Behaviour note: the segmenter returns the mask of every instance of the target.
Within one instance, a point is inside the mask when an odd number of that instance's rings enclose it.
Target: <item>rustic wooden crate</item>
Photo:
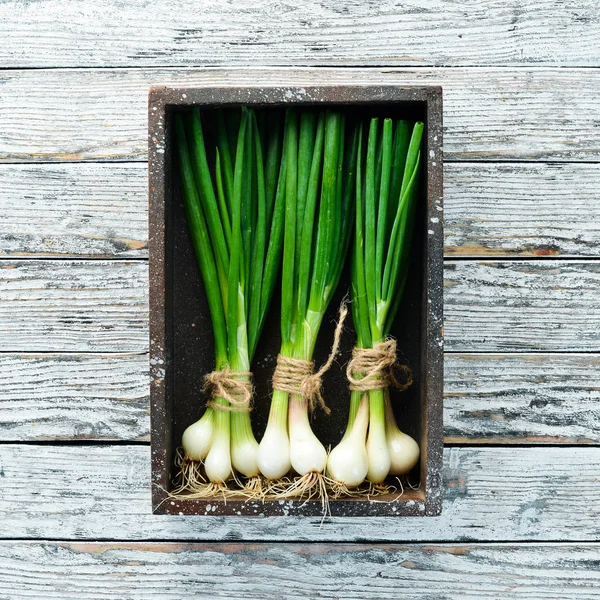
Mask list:
[[[442,92],[440,87],[356,86],[151,88],[149,98],[149,202],[151,415],[153,511],[160,514],[260,515],[319,515],[322,509],[319,501],[250,501],[243,499],[189,499],[168,497],[175,471],[174,455],[184,429],[200,416],[204,402],[201,392],[203,374],[214,369],[211,322],[183,211],[178,173],[170,146],[171,113],[197,105],[208,111],[216,107],[248,105],[269,110],[288,106],[332,106],[352,114],[376,115],[423,120],[427,126],[423,149],[420,213],[413,248],[414,261],[397,322],[392,332],[398,340],[399,358],[413,370],[414,386],[393,400],[400,427],[419,441],[422,459],[410,477],[421,486],[372,501],[354,498],[330,501],[329,509],[332,516],[437,515],[441,510],[442,413],[443,355],[442,300],[443,257],[442,204]],[[347,325],[337,366],[325,375],[324,395],[333,410],[330,418],[319,412],[313,422],[314,431],[326,445],[336,445],[345,430],[349,395],[342,366],[349,357],[355,339],[351,324]],[[279,347],[279,307],[276,295],[253,365],[257,393],[252,421],[258,440],[265,428],[269,405],[269,384]],[[321,365],[328,353],[337,307],[349,282],[346,274],[325,318],[314,358]]]

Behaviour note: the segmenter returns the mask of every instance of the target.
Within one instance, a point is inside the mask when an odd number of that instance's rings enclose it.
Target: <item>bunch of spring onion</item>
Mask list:
[[[341,114],[333,112],[303,112],[299,115],[290,110],[287,114],[284,145],[286,174],[285,195],[285,223],[282,271],[281,324],[281,346],[278,362],[287,358],[311,361],[324,315],[339,281],[349,243],[353,217],[357,128],[353,131],[347,152],[345,145],[345,119]],[[309,421],[310,398],[302,394],[278,389],[276,370],[268,424],[259,448],[258,461],[260,471],[268,480],[279,480],[292,469],[300,476],[323,473],[327,460],[327,451],[312,431]]]
[[[365,150],[360,133],[356,178],[356,227],[351,269],[352,311],[357,338],[356,345],[358,349],[378,349],[382,355],[370,354],[385,363],[385,354],[392,348],[392,366],[388,361],[387,368],[393,368],[395,343],[387,337],[399,307],[407,275],[409,252],[415,217],[421,141],[424,124],[384,119],[382,126],[376,118],[370,120]],[[342,441],[330,453],[327,468],[328,475],[344,487],[356,487],[367,478],[372,484],[381,484],[388,475],[407,474],[418,462],[419,446],[411,437],[401,432],[396,423],[387,387],[372,386],[377,389],[352,391],[347,429]],[[353,377],[359,379],[367,374],[354,373]],[[384,385],[381,376],[374,375]]]
[[[282,145],[279,118],[260,123],[255,112],[246,108],[236,111],[209,113],[215,121],[215,152],[208,154],[200,111],[196,107],[189,115],[175,114],[174,124],[187,220],[209,307],[213,328],[216,372],[228,372],[235,381],[248,382],[251,364],[279,272],[283,240],[285,166],[281,167]],[[258,445],[251,427],[248,398],[233,403],[222,397],[214,397],[201,419],[186,429],[182,441],[185,463],[196,466],[203,460],[206,475],[213,486],[221,487],[236,471],[251,479],[258,475],[257,455]],[[189,477],[187,482],[194,492],[202,492],[201,479]]]

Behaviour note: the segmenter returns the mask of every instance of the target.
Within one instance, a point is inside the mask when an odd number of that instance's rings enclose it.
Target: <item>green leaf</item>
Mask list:
[[[227,363],[227,339],[225,318],[215,260],[205,219],[196,187],[182,115],[178,114],[174,116],[174,125],[176,145],[178,153],[184,204],[188,224],[196,257],[204,285],[212,321],[215,344],[215,354],[218,369]]]
[[[298,147],[297,114],[292,110],[287,110],[286,117],[285,150],[286,159],[285,212],[285,223],[283,253],[282,280],[281,327],[282,345],[293,344],[292,329],[295,313],[295,291],[294,287],[295,277],[294,269],[295,261],[296,235],[297,201],[297,171]]]

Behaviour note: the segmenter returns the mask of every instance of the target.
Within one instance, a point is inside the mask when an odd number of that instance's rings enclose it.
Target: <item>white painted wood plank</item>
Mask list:
[[[203,65],[321,65],[325,64],[362,65],[479,65],[534,64],[599,66],[600,58],[597,42],[600,36],[600,23],[596,3],[577,0],[567,3],[556,0],[507,1],[483,0],[465,5],[443,0],[367,3],[356,0],[309,0],[298,5],[278,0],[266,2],[204,0],[201,9],[182,0],[153,2],[104,0],[82,3],[65,3],[55,0],[31,4],[11,0],[0,4],[0,36],[3,40],[0,63],[7,67]]]
[[[600,256],[600,164],[447,163],[444,170],[445,250],[447,256],[559,256],[563,257]],[[147,257],[147,170],[144,164],[63,163],[58,164],[0,165],[0,213],[4,214],[0,227],[0,254],[16,257],[40,256],[73,257]]]
[[[596,541],[600,533],[600,447],[541,448],[453,448],[445,450],[444,471],[445,498],[442,516],[422,518],[338,518],[330,519],[294,517],[194,517],[151,515],[150,486],[150,450],[148,446],[79,446],[0,445],[0,538],[40,538],[114,540],[156,540],[337,541],[469,541]]]
[[[600,352],[600,261],[549,261],[447,261],[445,269],[445,331],[446,349],[457,352],[508,352],[513,351]],[[84,261],[0,260],[0,351],[11,352],[145,352],[148,348],[147,262],[143,261],[128,262],[112,261]]]
[[[595,566],[600,558],[600,546],[596,544],[521,544],[501,545],[431,544],[427,545],[323,544],[277,544],[109,543],[27,542],[0,542],[0,595],[8,600],[24,600],[33,597],[66,600],[154,600],[192,598],[199,600],[242,598],[246,600],[265,600],[331,598],[362,600],[443,598],[449,600],[515,599],[524,600],[600,599],[600,572]]]
[[[591,69],[422,68],[404,69],[297,69],[257,68],[229,70],[157,69],[44,70],[8,71],[0,73],[0,161],[6,162],[145,159],[147,148],[147,91],[151,84],[199,86],[204,85],[322,85],[359,84],[442,85],[444,89],[445,155],[448,160],[508,160],[512,159],[574,161],[600,159],[600,71]]]
[[[0,213],[4,216],[0,225],[0,254],[15,256],[63,256],[132,257],[147,256],[147,204],[147,169],[143,163],[126,164],[86,164],[4,165],[0,170]]]
[[[600,251],[600,164],[564,164],[446,163],[444,171],[445,256],[559,256],[563,257],[598,256]]]
[[[83,261],[0,261],[0,351],[35,352],[69,351],[124,352],[145,352],[148,347],[148,287],[146,262],[95,261],[91,263]]]
[[[149,439],[149,375],[148,356],[132,354],[118,355],[88,355],[58,354],[26,355],[0,354],[0,441],[37,440],[129,440]]]
[[[446,442],[529,443],[561,443],[598,444],[600,440],[600,357],[596,355],[534,355],[446,354],[444,366],[444,426]]]
[[[444,324],[446,349],[458,352],[552,351],[557,352],[592,352],[600,349],[600,262],[595,261],[507,261],[487,262],[465,261],[445,261]]]
[[[533,355],[447,354],[445,358],[445,392],[444,409],[445,441],[452,443],[535,443],[600,444],[600,357],[596,355]],[[39,355],[0,354],[0,442],[51,440],[149,440],[148,357],[143,355],[47,354]]]

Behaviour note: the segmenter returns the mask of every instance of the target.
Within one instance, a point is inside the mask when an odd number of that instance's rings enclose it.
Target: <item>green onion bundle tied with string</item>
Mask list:
[[[173,119],[187,220],[209,307],[213,328],[216,369],[205,377],[205,390],[211,395],[202,419],[187,428],[183,435],[182,483],[180,490],[199,496],[224,492],[227,481],[237,472],[250,479],[258,476],[258,445],[251,427],[250,414],[253,391],[250,368],[279,272],[282,251],[285,201],[285,163],[282,159],[281,125],[277,117],[264,122],[250,109],[210,113],[215,122],[215,152],[208,154],[200,111],[195,107],[189,115],[176,114]],[[205,484],[204,473],[211,483]]]
[[[321,377],[335,357],[344,315],[341,314],[329,359],[317,372],[313,372],[313,354],[324,315],[338,284],[348,248],[353,219],[357,128],[353,129],[347,147],[345,118],[338,112],[301,112],[288,111],[285,128],[285,224],[282,277],[281,322],[281,347],[273,380],[273,393],[267,428],[259,447],[258,460],[260,471],[268,480],[280,480],[292,469],[301,477],[290,485],[284,483],[275,489],[283,496],[301,495],[323,485],[319,477],[327,463],[327,451],[311,430],[308,411],[319,405],[329,412],[321,395]]]
[[[415,466],[419,458],[419,446],[411,437],[401,432],[396,423],[390,400],[389,388],[392,384],[401,388],[410,384],[410,371],[405,367],[409,381],[400,385],[394,376],[400,367],[396,362],[396,341],[388,336],[398,310],[408,271],[409,251],[415,217],[421,141],[424,127],[419,121],[412,126],[406,121],[383,120],[382,126],[375,117],[370,121],[365,150],[361,131],[357,140],[356,195],[356,226],[351,268],[352,313],[357,337],[355,349],[347,370],[351,393],[349,417],[346,432],[342,440],[331,452],[328,460],[327,473],[341,491],[358,486],[367,478],[372,484],[382,484],[388,475],[405,475]]]

